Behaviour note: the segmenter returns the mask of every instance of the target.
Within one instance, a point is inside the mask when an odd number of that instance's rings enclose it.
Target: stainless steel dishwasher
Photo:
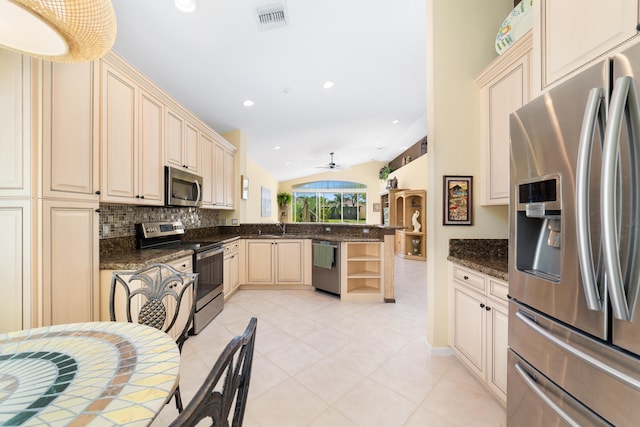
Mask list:
[[[335,294],[340,296],[340,243],[335,243],[326,241],[314,240],[312,243],[313,258],[312,277],[312,285],[317,289]]]

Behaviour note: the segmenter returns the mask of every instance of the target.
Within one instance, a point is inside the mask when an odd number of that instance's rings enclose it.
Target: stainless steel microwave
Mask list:
[[[183,206],[196,207],[201,205],[202,195],[202,177],[189,172],[166,166],[165,169],[165,206]]]

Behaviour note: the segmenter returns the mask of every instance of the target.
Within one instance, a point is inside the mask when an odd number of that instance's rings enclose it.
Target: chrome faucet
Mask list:
[[[286,232],[286,224],[284,223],[278,223],[276,224],[278,228],[278,229],[282,231],[282,235],[284,235]]]

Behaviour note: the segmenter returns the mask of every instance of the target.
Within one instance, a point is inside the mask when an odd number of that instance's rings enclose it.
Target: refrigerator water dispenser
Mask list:
[[[515,263],[518,270],[541,278],[556,283],[560,282],[561,275],[562,225],[562,211],[560,199],[560,182],[559,177],[556,176],[518,184],[517,191],[519,201],[515,220],[516,232]]]

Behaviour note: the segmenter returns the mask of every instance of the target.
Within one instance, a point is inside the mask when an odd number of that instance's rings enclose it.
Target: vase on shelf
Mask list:
[[[418,239],[412,239],[413,251],[413,255],[419,255],[420,244],[420,240]]]

